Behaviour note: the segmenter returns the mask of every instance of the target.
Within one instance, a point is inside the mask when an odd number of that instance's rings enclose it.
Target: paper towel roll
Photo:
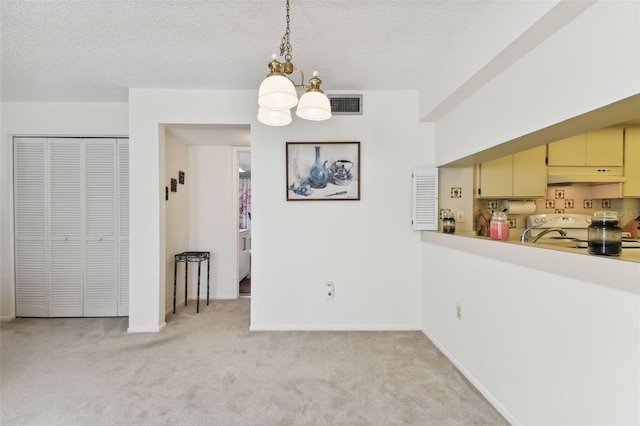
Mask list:
[[[523,214],[527,215],[535,213],[536,207],[535,202],[531,201],[512,201],[506,200],[501,204],[504,211],[506,208],[506,213],[513,215],[519,214]]]

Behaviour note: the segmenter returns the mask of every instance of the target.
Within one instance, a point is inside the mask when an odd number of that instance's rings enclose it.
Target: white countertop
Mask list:
[[[486,237],[480,237],[470,232],[466,233],[446,234],[434,231],[421,231],[421,241],[433,244],[440,245],[470,253],[556,274],[596,283],[621,290],[640,294],[640,249],[623,249],[621,256],[607,256],[591,255],[584,249],[545,245],[538,243],[523,243],[517,240],[517,236],[508,241],[496,241]]]
[[[640,264],[640,248],[623,248],[622,253],[618,256],[602,256],[589,254],[587,248],[580,248],[574,247],[575,243],[544,238],[535,243],[528,242],[526,243],[519,241],[520,232],[512,232],[508,241],[494,241],[487,237],[480,237],[471,232],[463,232],[455,235],[460,235],[465,237],[482,239],[497,243],[504,243],[522,245],[548,250],[561,251],[594,257],[603,258],[615,261],[616,260],[635,262]]]

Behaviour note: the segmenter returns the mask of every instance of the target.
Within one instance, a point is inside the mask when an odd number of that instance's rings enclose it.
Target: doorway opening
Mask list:
[[[163,124],[162,129],[163,163],[162,183],[165,188],[165,197],[161,205],[162,225],[161,245],[164,250],[164,298],[165,314],[170,315],[173,311],[174,287],[176,291],[175,297],[178,306],[191,305],[191,300],[195,301],[198,295],[201,301],[207,299],[207,285],[201,285],[198,292],[197,272],[188,271],[188,282],[180,286],[174,286],[174,255],[187,251],[205,251],[211,254],[210,285],[210,299],[235,299],[239,297],[238,276],[239,230],[238,215],[238,152],[250,150],[250,125],[176,124]],[[184,265],[178,264],[177,276],[186,277]]]
[[[249,150],[245,149],[238,149],[237,153],[238,169],[238,229],[239,233],[238,250],[238,280],[239,284],[238,291],[239,297],[251,297],[251,243],[252,239],[251,232],[251,155]]]

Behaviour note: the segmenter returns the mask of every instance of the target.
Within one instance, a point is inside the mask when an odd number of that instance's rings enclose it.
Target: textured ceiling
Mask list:
[[[5,101],[127,101],[128,88],[236,89],[256,89],[266,74],[271,53],[278,51],[285,27],[285,0],[154,1],[24,1],[0,0],[1,50],[1,98]],[[558,1],[413,1],[291,0],[291,40],[294,65],[304,69],[308,78],[314,69],[319,70],[325,91],[397,90],[414,89],[432,94],[434,106],[459,87],[553,7]]]

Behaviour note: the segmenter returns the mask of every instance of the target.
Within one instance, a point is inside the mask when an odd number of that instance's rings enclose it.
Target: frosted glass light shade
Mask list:
[[[317,91],[308,91],[301,97],[296,110],[296,115],[301,118],[314,121],[320,121],[327,120],[332,117],[330,103],[328,98],[324,93]]]
[[[258,103],[261,107],[265,107],[273,109],[292,108],[298,103],[297,93],[293,83],[289,79],[282,75],[270,75],[264,79],[259,88],[259,94]]]
[[[258,119],[261,123],[272,126],[284,126],[289,124],[292,120],[291,113],[290,109],[286,108],[278,109],[274,109],[263,107],[259,107],[258,115]]]

